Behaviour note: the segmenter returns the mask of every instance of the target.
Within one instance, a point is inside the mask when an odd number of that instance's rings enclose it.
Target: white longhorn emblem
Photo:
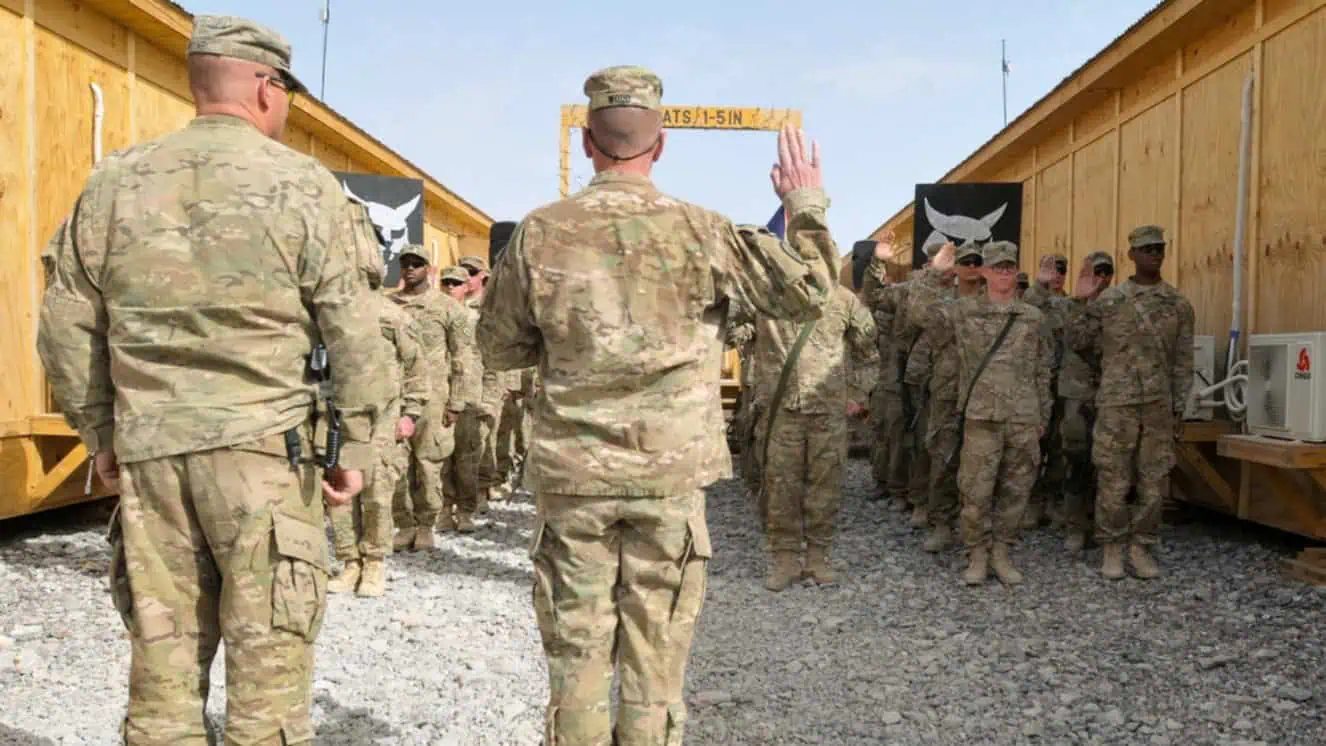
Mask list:
[[[362,198],[355,194],[346,183],[341,182],[345,193],[353,200],[367,206],[370,220],[378,230],[379,239],[382,244],[384,263],[389,264],[397,258],[408,242],[408,232],[407,221],[421,203],[421,195],[417,195],[400,206],[392,207]]]
[[[991,240],[993,226],[1000,220],[1009,203],[1005,203],[990,213],[978,219],[960,215],[945,215],[935,210],[926,197],[924,204],[926,217],[933,230],[923,243],[922,250],[932,245],[941,245],[950,240],[963,245],[987,241]]]

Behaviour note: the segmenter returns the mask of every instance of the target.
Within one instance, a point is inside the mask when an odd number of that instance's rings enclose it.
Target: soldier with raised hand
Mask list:
[[[362,232],[359,270],[378,313],[383,344],[377,369],[383,377],[385,396],[381,415],[375,424],[373,439],[378,458],[366,480],[365,491],[349,505],[333,506],[329,510],[333,532],[333,544],[337,557],[344,565],[341,574],[329,582],[328,591],[335,593],[355,592],[364,597],[380,597],[385,591],[385,560],[392,550],[392,520],[393,498],[398,483],[408,468],[409,453],[407,442],[415,433],[429,397],[426,360],[416,327],[410,315],[381,292],[383,277],[382,259],[366,210],[361,209],[357,225]]]
[[[1052,334],[1053,350],[1052,388],[1057,391],[1065,359],[1064,328],[1076,305],[1063,291],[1069,260],[1063,254],[1051,254],[1040,258],[1036,280],[1023,295],[1022,300],[1034,306],[1044,314]],[[1062,498],[1066,467],[1062,451],[1060,429],[1063,416],[1063,402],[1057,397],[1049,428],[1041,441],[1042,465],[1022,522],[1023,529],[1033,529],[1039,526],[1047,511],[1054,514],[1062,513]]]
[[[458,446],[456,425],[462,414],[478,396],[480,371],[473,341],[473,326],[464,305],[429,284],[429,260],[420,245],[409,245],[399,254],[403,288],[388,297],[412,315],[423,346],[429,378],[429,399],[422,421],[411,439],[411,478],[404,481],[397,491],[398,529],[393,544],[395,550],[435,548],[434,529],[442,518],[441,528],[446,531],[449,515],[443,511],[443,475],[446,463]]]
[[[1092,527],[1091,520],[1097,478],[1091,462],[1092,431],[1096,418],[1095,398],[1100,374],[1099,352],[1095,349],[1077,350],[1065,344],[1063,365],[1058,384],[1058,393],[1063,409],[1061,432],[1065,466],[1063,520],[1067,533],[1065,549],[1074,555],[1083,550]],[[1114,263],[1111,254],[1098,250],[1085,258],[1081,272],[1090,274],[1097,279],[1091,298],[1097,297],[1110,283],[1114,275]],[[1065,324],[1082,311],[1083,306],[1074,302]]]
[[[808,148],[801,133],[787,126],[779,135],[779,159],[770,176],[789,218],[786,243],[764,229],[738,229],[728,218],[657,191],[648,174],[664,150],[660,79],[644,68],[625,66],[596,71],[584,85],[590,103],[582,144],[597,173],[585,190],[531,212],[520,222],[494,270],[476,334],[486,365],[497,371],[538,365],[542,392],[536,402],[536,430],[525,478],[536,497],[538,517],[531,549],[535,575],[534,602],[548,664],[550,691],[544,742],[569,746],[682,744],[687,713],[683,698],[686,664],[705,591],[709,546],[703,488],[731,474],[731,459],[723,437],[718,368],[729,307],[743,302],[762,315],[800,320],[811,318],[836,284],[838,249],[827,228],[818,148]],[[620,702],[612,724],[610,697],[614,672],[620,675]]]
[[[962,538],[969,551],[969,564],[962,579],[969,585],[982,585],[991,566],[1002,583],[1019,584],[1024,579],[1012,562],[1008,552],[1017,539],[1020,524],[1039,465],[1039,441],[1049,423],[1053,402],[1050,386],[1052,343],[1042,312],[1016,298],[1018,248],[1009,241],[994,241],[982,248],[982,270],[986,283],[986,293],[923,309],[925,326],[936,328],[941,345],[950,332],[961,361],[957,410],[964,422],[958,481],[961,503],[959,518]],[[956,261],[951,244],[943,249],[933,262],[941,277]]]
[[[1136,267],[1133,275],[1119,286],[1102,290],[1107,281],[1083,268],[1073,295],[1086,308],[1069,323],[1067,338],[1072,349],[1100,354],[1101,376],[1096,399],[1097,417],[1093,432],[1092,457],[1097,471],[1096,534],[1104,549],[1102,575],[1113,580],[1124,577],[1123,546],[1127,544],[1134,574],[1142,579],[1158,577],[1160,570],[1148,549],[1157,543],[1169,474],[1176,461],[1176,441],[1192,383],[1195,314],[1191,303],[1161,277],[1166,245],[1161,227],[1145,224],[1129,233],[1129,257]],[[1128,492],[1135,487],[1138,501],[1133,507],[1126,504]]]
[[[314,736],[309,709],[316,638],[323,622],[328,568],[324,502],[341,505],[357,495],[375,459],[371,441],[381,391],[374,368],[380,336],[356,269],[354,208],[330,170],[279,142],[294,94],[304,89],[290,71],[291,47],[278,33],[243,18],[197,15],[187,52],[189,81],[197,116],[183,128],[109,155],[99,162],[41,257],[46,274],[36,346],[61,409],[88,448],[102,482],[121,496],[110,526],[110,591],[131,640],[129,700],[119,739],[130,746],[208,744],[204,717],[211,665],[220,642],[225,639],[226,743],[311,744]],[[324,470],[315,461],[312,418],[317,390],[308,360],[319,342],[327,347],[343,444],[337,464]]]

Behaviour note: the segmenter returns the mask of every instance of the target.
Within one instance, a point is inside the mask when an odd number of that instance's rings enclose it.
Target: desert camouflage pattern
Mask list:
[[[999,544],[1011,544],[1016,541],[1040,463],[1038,426],[1006,421],[970,420],[966,422],[957,477],[960,499],[959,531],[964,545],[969,548]]]
[[[353,206],[325,166],[267,137],[242,119],[219,115],[199,117],[180,130],[107,156],[94,169],[70,216],[59,226],[42,256],[47,281],[41,307],[37,348],[62,413],[92,451],[112,448],[122,464],[236,445],[294,428],[312,416],[316,389],[306,374],[306,359],[319,340],[326,344],[336,376],[333,393],[344,419],[342,464],[361,469],[372,464],[371,433],[381,386],[372,365],[378,319],[365,310],[365,290],[357,273]]]
[[[524,458],[527,451],[529,432],[529,419],[527,415],[527,407],[534,395],[535,369],[531,367],[519,371],[520,396],[508,398],[504,403],[498,425],[496,437],[496,462],[497,470],[496,479],[499,484],[505,482],[510,478],[516,463]]]
[[[728,302],[743,303],[768,316],[805,318],[823,301],[836,276],[837,249],[825,222],[827,198],[821,190],[797,190],[786,199],[789,222],[787,243],[763,229],[738,228],[719,215],[660,193],[647,178],[603,171],[582,192],[533,212],[517,227],[490,280],[476,336],[486,364],[497,371],[538,365],[543,394],[535,403],[535,428],[525,475],[530,489],[558,494],[664,496],[685,493],[731,475],[731,459],[725,442],[719,390],[722,336]]]
[[[888,284],[885,263],[872,258],[863,278],[862,298],[872,313],[876,323],[879,371],[870,400],[870,415],[873,433],[871,448],[872,473],[882,493],[903,498],[908,492],[909,451],[906,447],[906,412],[902,395],[902,375],[898,337],[895,321],[900,314],[900,304],[906,300],[903,284]]]
[[[1065,407],[1064,402],[1057,396],[1049,425],[1041,440],[1042,464],[1029,503],[1029,510],[1025,527],[1032,528],[1032,523],[1037,522],[1043,510],[1057,507],[1062,500],[1067,470],[1061,430]],[[1052,341],[1052,392],[1061,390],[1061,381],[1067,358],[1067,350],[1064,337],[1067,322],[1078,310],[1078,304],[1061,293],[1056,293],[1034,282],[1023,296],[1023,301],[1037,308],[1045,317]],[[1056,260],[1067,261],[1062,255],[1053,255]]]
[[[647,69],[636,66],[614,66],[599,70],[588,77],[583,88],[583,94],[589,98],[589,111],[622,106],[638,107],[655,110],[660,109],[663,86],[659,77]]]
[[[1093,401],[1071,398],[1062,398],[1064,411],[1062,424],[1060,428],[1065,465],[1064,492],[1064,525],[1071,530],[1086,532],[1090,530],[1096,483],[1096,476],[1092,460],[1092,433],[1096,419],[1096,409]]]
[[[245,60],[274,68],[282,73],[290,90],[297,93],[306,91],[304,84],[295,77],[292,71],[292,48],[288,41],[276,31],[246,18],[234,16],[200,14],[195,17],[186,54],[207,54]]]

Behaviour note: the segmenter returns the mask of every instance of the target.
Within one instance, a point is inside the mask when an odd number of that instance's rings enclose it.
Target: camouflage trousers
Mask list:
[[[902,396],[899,391],[877,386],[871,396],[871,418],[874,429],[874,437],[871,454],[873,473],[877,486],[891,495],[902,496],[906,493],[908,482],[908,451],[906,447],[906,422]]]
[[[342,562],[360,559],[361,557],[384,558],[392,553],[393,500],[403,473],[407,470],[409,455],[406,447],[392,440],[378,445],[379,460],[370,474],[366,474],[366,483],[362,492],[347,505],[329,507],[327,511],[331,520],[335,557]]]
[[[741,451],[737,466],[741,477],[750,495],[755,496],[760,492],[763,433],[760,429],[763,405],[758,402],[751,400],[743,402],[743,408],[738,415],[738,435],[741,445]],[[762,511],[759,520],[765,520]]]
[[[968,548],[1014,543],[1036,477],[1039,461],[1039,433],[1036,425],[990,422],[968,419],[966,423],[957,478],[961,502],[959,522],[963,542]]]
[[[1093,432],[1092,459],[1097,470],[1096,525],[1097,541],[1103,544],[1133,542],[1141,544],[1157,544],[1164,500],[1169,489],[1169,475],[1176,462],[1175,420],[1167,405],[1162,402],[1141,405],[1100,407]],[[1134,486],[1137,494],[1137,504],[1131,507],[1126,504],[1128,493]]]
[[[455,448],[446,466],[442,480],[447,509],[460,514],[471,515],[477,510],[479,492],[484,486],[482,473],[486,446],[491,445],[492,417],[474,408],[468,408],[460,417],[456,425]]]
[[[930,469],[929,478],[929,501],[927,507],[928,519],[930,527],[951,526],[958,517],[959,507],[959,495],[957,479],[959,461],[958,452],[963,444],[959,442],[957,404],[956,400],[941,399],[930,401],[926,435]]]
[[[1064,521],[1067,528],[1077,531],[1088,531],[1092,528],[1091,515],[1094,507],[1095,473],[1091,458],[1092,432],[1096,417],[1094,402],[1064,398],[1064,417],[1061,425],[1062,449],[1066,471],[1064,482]]]
[[[407,478],[399,480],[395,493],[394,508],[396,527],[406,529],[418,526],[435,526],[443,504],[443,479],[444,467],[456,448],[456,426],[445,427],[442,408],[429,408],[410,441],[410,454]]]
[[[497,483],[503,483],[511,477],[516,461],[524,458],[527,451],[527,440],[529,436],[530,419],[526,413],[526,407],[523,399],[512,399],[505,402],[498,425],[495,437],[496,443],[496,461]]]
[[[766,530],[771,551],[801,551],[803,543],[827,547],[832,543],[840,504],[842,476],[847,447],[847,425],[842,413],[808,413],[781,411],[774,423],[763,473],[763,490],[766,497]]]
[[[530,552],[534,573],[533,601],[549,672],[550,697],[546,712],[544,745],[555,746],[681,746],[687,713],[683,698],[687,661],[706,590],[707,563],[712,555],[706,522],[704,493],[698,491],[674,497],[594,497],[536,494],[537,520]],[[620,697],[613,728],[610,699],[614,673],[620,682]]]
[[[111,558],[109,576],[112,597],[131,640],[129,703],[121,729],[123,743],[133,746],[209,744],[204,719],[212,663],[220,642],[225,641],[226,744],[312,744],[314,735],[309,711],[316,639],[324,618],[328,564],[319,470],[307,465],[294,470],[287,461],[283,437],[278,434],[239,446],[121,465],[121,497],[110,525]],[[312,453],[312,439],[304,440],[303,452]]]
[[[1045,436],[1041,441],[1042,465],[1028,505],[1046,509],[1057,509],[1057,504],[1062,498],[1066,473],[1066,465],[1062,448],[1061,432],[1065,403],[1064,399],[1056,398],[1049,427]]]
[[[908,468],[909,478],[907,489],[907,499],[912,506],[927,506],[929,501],[929,486],[931,467],[931,460],[924,436],[928,433],[929,403],[924,392],[924,386],[908,385],[910,400],[917,409],[911,422],[907,422],[907,430],[912,434]]]

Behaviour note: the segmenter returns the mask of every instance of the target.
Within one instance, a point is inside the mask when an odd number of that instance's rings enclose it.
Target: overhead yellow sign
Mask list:
[[[785,109],[767,109],[755,107],[703,106],[664,106],[663,111],[663,127],[671,128],[754,130],[778,130],[788,121],[794,126],[801,126],[801,111]],[[585,127],[587,107],[583,105],[563,106],[563,127]]]

